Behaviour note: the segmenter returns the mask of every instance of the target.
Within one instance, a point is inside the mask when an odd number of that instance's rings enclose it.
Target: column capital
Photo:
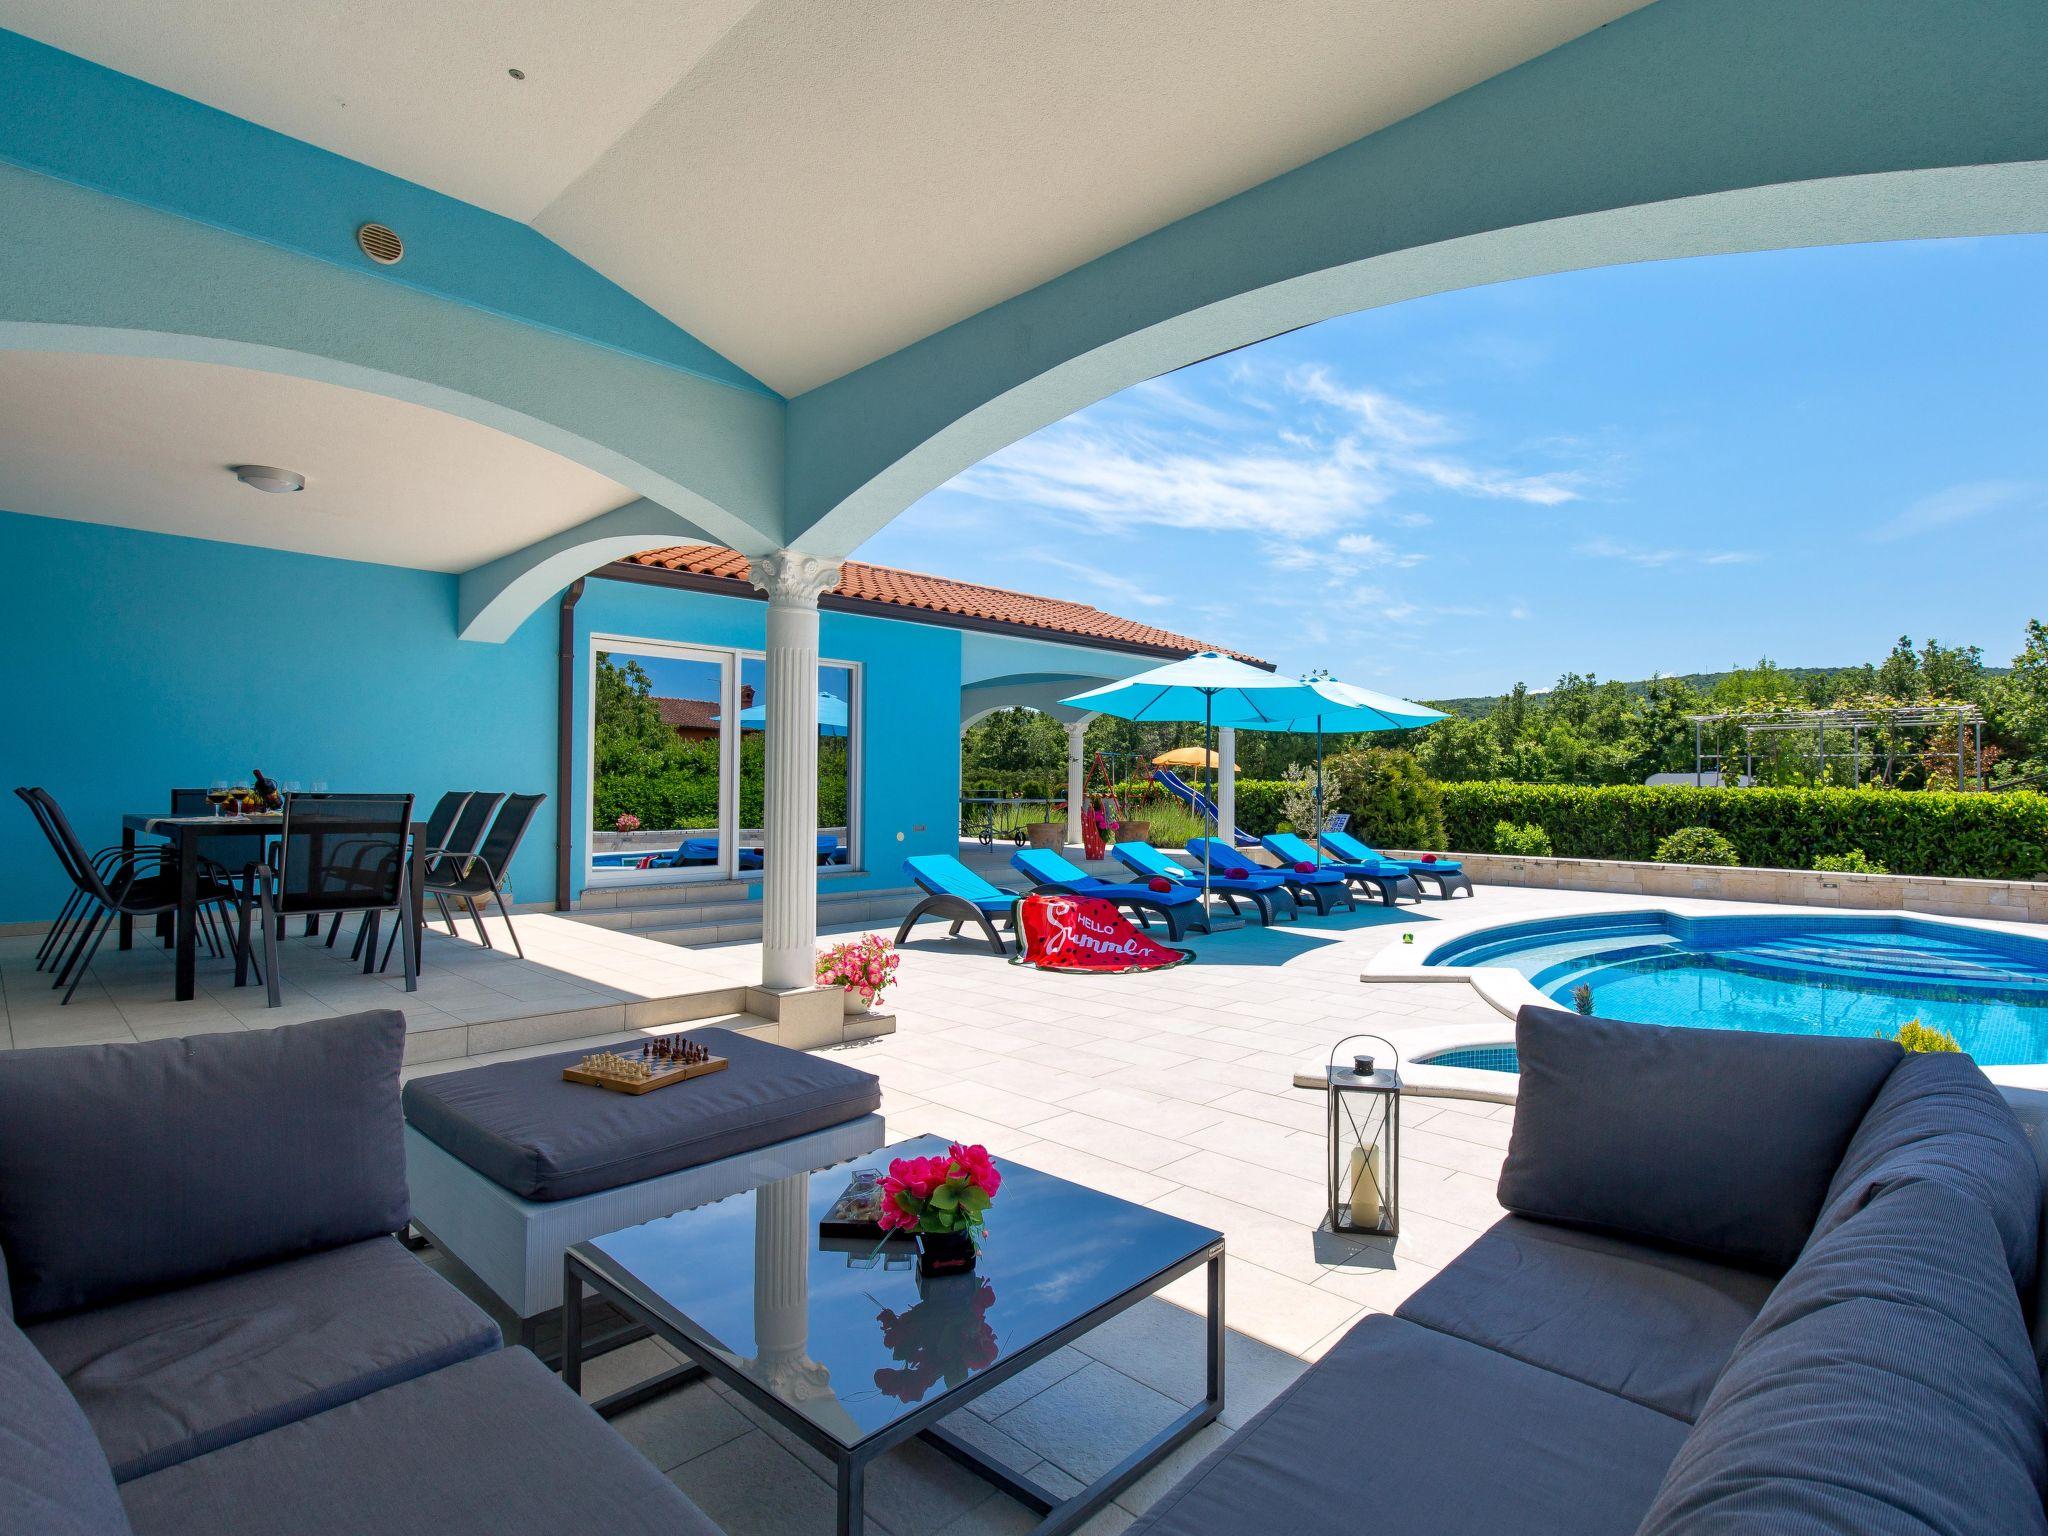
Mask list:
[[[815,607],[818,597],[838,584],[841,574],[840,562],[785,549],[750,559],[748,577],[751,585],[767,594],[771,604],[807,608]]]

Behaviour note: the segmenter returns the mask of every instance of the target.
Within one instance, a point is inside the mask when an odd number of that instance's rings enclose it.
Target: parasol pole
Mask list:
[[[1218,834],[1212,749],[1210,743],[1212,724],[1214,690],[1205,690],[1204,748],[1205,754],[1205,777],[1208,781],[1211,831],[1204,850],[1203,910],[1206,921],[1210,912],[1211,900],[1210,884],[1213,843]]]
[[[1326,824],[1324,812],[1323,746],[1322,717],[1319,713],[1315,718],[1316,752],[1315,826],[1311,840],[1316,852],[1316,863],[1320,866],[1322,855],[1321,836]]]

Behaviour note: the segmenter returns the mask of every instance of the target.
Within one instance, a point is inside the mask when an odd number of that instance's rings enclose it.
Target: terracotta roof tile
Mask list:
[[[1084,604],[850,560],[843,563],[837,595],[846,598],[1121,644],[1164,654],[1189,654],[1216,649],[1259,666],[1269,666],[1263,659],[1159,627],[1114,615]],[[719,546],[684,545],[645,552],[629,557],[626,563],[739,582],[747,580],[748,558]]]

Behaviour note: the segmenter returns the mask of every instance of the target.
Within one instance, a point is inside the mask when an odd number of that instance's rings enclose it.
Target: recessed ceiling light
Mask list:
[[[305,477],[299,473],[272,466],[247,464],[230,466],[233,472],[241,483],[266,493],[279,494],[293,493],[302,490],[306,484]]]

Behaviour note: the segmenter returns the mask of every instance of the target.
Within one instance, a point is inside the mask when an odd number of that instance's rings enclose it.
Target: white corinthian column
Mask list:
[[[813,986],[816,936],[817,846],[819,595],[838,584],[840,564],[789,550],[751,560],[749,580],[768,597],[765,655],[766,716],[763,826],[763,986],[779,990]]]
[[[1093,716],[1066,724],[1067,746],[1067,779],[1068,807],[1065,840],[1069,845],[1080,845],[1083,840],[1083,813],[1085,794],[1085,760],[1084,743],[1087,724]]]

